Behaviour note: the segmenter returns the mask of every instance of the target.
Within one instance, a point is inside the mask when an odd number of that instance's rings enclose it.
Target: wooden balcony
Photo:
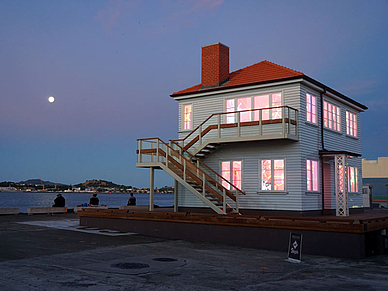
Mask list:
[[[213,114],[198,126],[189,134],[185,138],[174,141],[181,145],[186,150],[195,154],[209,145],[216,145],[220,143],[251,141],[281,139],[286,139],[298,141],[298,110],[287,106],[271,108],[219,113]]]

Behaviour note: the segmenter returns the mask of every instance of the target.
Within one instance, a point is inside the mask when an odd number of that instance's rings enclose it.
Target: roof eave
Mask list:
[[[225,86],[201,89],[193,92],[194,91],[189,92],[179,93],[174,93],[169,96],[171,97],[177,97],[198,93],[204,93],[211,92],[219,90],[223,90],[239,88],[249,86],[261,85],[263,84],[277,82],[285,81],[302,78],[303,76],[304,75],[300,75],[298,76],[289,77],[285,78],[273,79],[269,81],[265,81],[248,83],[230,86],[225,87]]]
[[[347,101],[363,109],[363,110],[367,110],[368,108],[368,107],[356,101],[337,91],[323,84],[308,76],[304,75],[303,78],[313,84],[319,87],[320,87],[326,91],[338,96]]]
[[[202,89],[193,92],[175,93],[171,94],[170,97],[177,97],[186,96],[192,94],[200,93],[204,93],[239,88],[248,86],[252,86],[265,84],[269,84],[275,82],[287,81],[302,78],[311,83],[317,86],[322,88],[324,91],[329,92],[336,95],[349,102],[364,110],[368,110],[368,107],[354,100],[335,90],[306,75],[302,74],[304,75],[299,75],[290,77],[277,79],[273,79],[269,81],[265,81],[249,83],[231,86],[224,87],[224,86],[210,88]]]

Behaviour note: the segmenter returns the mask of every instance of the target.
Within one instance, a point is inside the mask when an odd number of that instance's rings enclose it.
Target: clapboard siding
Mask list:
[[[223,145],[209,157],[204,162],[219,174],[221,172],[220,165],[221,161],[241,160],[243,169],[242,178],[243,191],[248,195],[241,195],[239,199],[240,204],[240,208],[251,209],[291,210],[300,211],[302,203],[300,194],[302,190],[301,185],[301,175],[303,163],[301,163],[300,152],[300,145],[298,142],[282,140],[264,141],[235,143],[231,143]],[[225,99],[253,96],[268,93],[282,92],[283,104],[299,110],[300,106],[300,84],[291,84],[293,85],[271,87],[230,94],[221,94],[210,97],[213,99],[219,99],[212,102],[207,98],[193,98],[192,102],[194,110],[194,127],[198,125],[214,112],[225,112]],[[281,194],[277,193],[266,193],[260,192],[259,177],[259,159],[274,159],[276,158],[285,158],[286,192]],[[179,191],[179,206],[194,207],[204,207],[204,204],[187,190],[180,186]],[[262,129],[266,133],[279,132],[281,125],[275,124]],[[222,137],[231,136],[235,136],[237,129],[229,129],[222,132]],[[252,135],[256,133],[250,129],[241,129],[249,134],[251,130]],[[210,139],[217,136],[209,134]],[[180,109],[180,116],[182,113],[182,109]],[[202,120],[198,121],[200,115]],[[186,101],[184,104],[190,103]]]
[[[320,101],[320,93],[313,89],[306,86],[302,85],[300,90],[301,110],[300,109],[299,135],[301,150],[301,156],[302,168],[301,177],[303,190],[301,194],[303,203],[302,211],[313,210],[318,210],[322,209],[322,196],[321,165],[319,151],[321,148],[321,135],[320,126],[321,120],[320,111],[321,109],[319,99]],[[307,193],[307,177],[306,160],[308,159],[318,161],[319,176],[319,188],[317,193]],[[317,104],[317,123],[313,124],[307,121],[306,113],[306,94],[308,93],[316,97]]]
[[[298,110],[298,127],[299,141],[281,140],[263,140],[252,142],[239,142],[223,144],[204,161],[215,171],[220,173],[221,161],[242,160],[242,190],[248,195],[240,196],[240,208],[247,209],[290,210],[297,211],[322,210],[322,191],[323,187],[322,174],[322,162],[327,163],[325,177],[329,190],[325,200],[326,208],[335,209],[335,166],[333,158],[321,159],[319,152],[323,147],[321,136],[321,93],[303,84],[294,83],[280,86],[269,86],[264,88],[238,91],[192,98],[188,97],[179,101],[179,137],[183,138],[190,132],[182,130],[182,121],[183,105],[188,104],[193,104],[193,125],[194,129],[213,113],[225,112],[225,99],[236,98],[281,92],[284,105],[294,108]],[[341,132],[337,132],[324,128],[324,149],[330,151],[343,151],[361,153],[360,113],[350,106],[324,94],[323,99],[341,108]],[[263,193],[260,189],[260,182],[259,159],[276,159],[285,158],[286,193]],[[307,191],[307,176],[306,163],[307,159],[318,161],[319,175],[319,191],[312,193]],[[348,165],[358,167],[359,193],[349,193],[349,208],[362,207],[362,197],[361,193],[362,185],[361,158],[348,159]],[[206,207],[203,203],[182,186],[179,186],[179,207]],[[317,124],[312,124],[306,121],[306,92],[314,95],[317,99]],[[346,135],[346,109],[357,114],[358,124],[358,139]],[[222,137],[236,136],[237,128],[222,129]],[[279,132],[279,124],[275,124],[265,127],[266,133]],[[241,128],[242,134],[256,134],[254,127]],[[207,134],[205,139],[217,138],[217,132],[215,131]]]
[[[285,142],[281,144],[277,141],[264,141],[260,142],[252,142],[236,144],[225,144],[205,161],[208,165],[218,172],[221,172],[220,165],[221,161],[232,161],[241,160],[243,168],[242,179],[242,190],[248,195],[240,196],[240,207],[248,209],[262,209],[285,210],[300,210],[301,203],[300,192],[300,182],[297,174],[300,170],[299,157],[299,145],[295,142]],[[286,192],[281,194],[268,192],[266,193],[260,191],[259,176],[259,163],[260,159],[285,159]]]
[[[347,105],[339,102],[328,96],[324,96],[324,100],[333,104],[341,108],[341,133],[324,127],[324,140],[325,148],[330,151],[341,151],[345,150],[353,153],[361,154],[361,141],[360,134],[361,136],[360,125],[360,113],[355,110]],[[346,135],[346,111],[349,111],[357,115],[357,128],[358,126],[357,138]]]

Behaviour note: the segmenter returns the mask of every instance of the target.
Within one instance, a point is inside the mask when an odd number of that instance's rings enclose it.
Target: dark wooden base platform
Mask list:
[[[264,216],[224,215],[202,213],[174,212],[153,211],[125,210],[112,209],[104,210],[86,209],[78,213],[81,225],[86,226],[118,230],[174,239],[182,239],[196,241],[225,244],[269,250],[283,251],[287,252],[290,232],[303,234],[302,253],[354,259],[362,259],[367,256],[384,253],[388,226],[388,210],[368,211],[364,213],[355,214],[345,218],[332,216],[308,217]]]

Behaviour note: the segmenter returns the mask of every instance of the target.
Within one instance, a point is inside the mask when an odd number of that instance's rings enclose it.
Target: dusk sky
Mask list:
[[[159,137],[166,141],[177,138],[178,120],[177,103],[169,95],[174,92],[200,83],[200,70],[201,46],[220,42],[230,47],[230,72],[266,60],[297,70],[369,107],[361,116],[361,129],[363,157],[369,159],[388,155],[388,0],[353,1],[244,1],[213,0],[183,1],[162,0],[158,1],[92,0],[78,1],[0,0],[0,181],[19,181],[36,178],[74,185],[92,179],[102,179],[121,184],[143,187],[149,187],[149,169],[136,169],[136,138]],[[155,186],[173,185],[173,180],[161,171],[155,171]],[[55,103],[48,103],[48,96],[55,96]]]

